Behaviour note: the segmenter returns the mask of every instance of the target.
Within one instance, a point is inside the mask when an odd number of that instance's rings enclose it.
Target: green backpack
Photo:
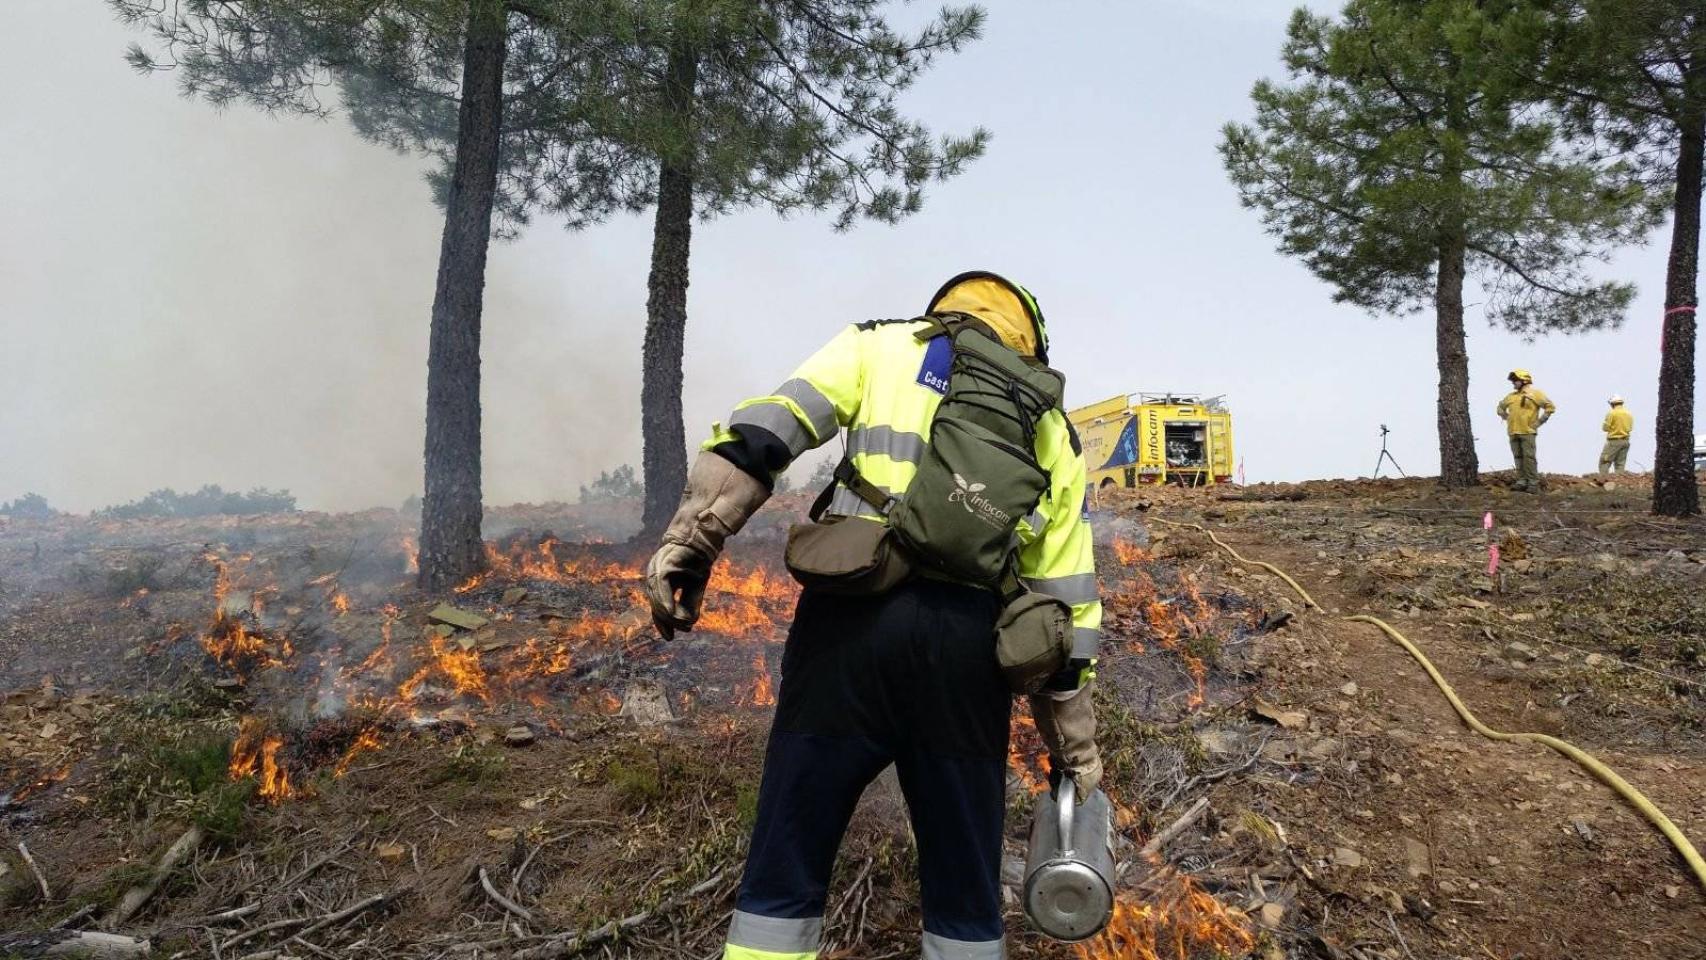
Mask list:
[[[1007,347],[983,322],[957,314],[926,317],[931,325],[915,334],[920,341],[951,336],[952,356],[946,393],[931,422],[928,448],[910,485],[899,498],[889,497],[858,474],[850,460],[844,459],[836,471],[837,480],[884,515],[889,529],[915,566],[959,581],[1000,587],[1005,594],[1017,589],[1012,569],[1017,545],[1016,525],[1034,511],[1051,483],[1048,473],[1038,464],[1034,450],[1037,424],[1048,411],[1059,408],[1064,388],[1063,375]]]

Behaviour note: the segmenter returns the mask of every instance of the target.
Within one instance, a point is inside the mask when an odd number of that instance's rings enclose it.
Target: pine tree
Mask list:
[[[483,568],[481,476],[480,341],[485,266],[496,202],[510,196],[499,191],[500,166],[512,155],[524,154],[548,127],[553,136],[571,140],[574,120],[562,111],[559,94],[515,77],[537,77],[577,62],[582,40],[570,31],[578,5],[568,0],[191,0],[168,5],[146,0],[108,0],[121,19],[148,32],[158,52],[134,44],[127,57],[139,71],[176,70],[184,93],[220,106],[242,101],[271,113],[329,116],[333,111],[321,94],[337,84],[356,130],[369,139],[440,158],[443,168],[431,179],[446,216],[430,323],[424,489],[421,516],[419,579],[422,588],[440,592]],[[592,190],[584,195],[589,220],[609,195]]]
[[[1702,512],[1693,459],[1697,288],[1703,169],[1706,158],[1706,12],[1696,0],[1579,0],[1559,4],[1563,29],[1543,77],[1568,114],[1585,130],[1640,166],[1660,199],[1669,203],[1672,221],[1666,280],[1658,398],[1656,407],[1653,509],[1656,514],[1681,517]]]
[[[558,92],[560,114],[582,120],[595,142],[558,137],[548,148],[511,156],[504,179],[504,211],[520,216],[542,209],[574,214],[586,207],[589,190],[603,202],[655,211],[642,364],[641,416],[645,497],[643,537],[667,525],[685,481],[687,445],[681,403],[692,221],[760,204],[782,214],[802,210],[833,210],[837,230],[863,218],[891,224],[920,209],[926,185],[955,175],[986,148],[986,131],[935,138],[924,125],[901,114],[896,100],[941,53],[956,51],[979,36],[985,15],[977,7],[945,8],[915,34],[900,33],[882,17],[883,0],[591,0],[578,8],[582,32],[603,39],[569,72],[540,78],[541,89]]]
[[[1542,58],[1548,20],[1537,4],[1523,0],[1351,0],[1338,21],[1297,10],[1290,23],[1283,55],[1293,83],[1260,82],[1254,87],[1255,123],[1227,125],[1220,152],[1245,205],[1257,209],[1282,249],[1335,288],[1334,299],[1385,314],[1434,309],[1439,382],[1437,409],[1442,485],[1478,484],[1478,465],[1470,419],[1464,303],[1464,281],[1472,276],[1484,291],[1488,321],[1524,335],[1585,331],[1618,324],[1634,293],[1630,285],[1593,281],[1586,269],[1611,246],[1637,239],[1658,215],[1624,164],[1604,161],[1563,135],[1523,70]]]

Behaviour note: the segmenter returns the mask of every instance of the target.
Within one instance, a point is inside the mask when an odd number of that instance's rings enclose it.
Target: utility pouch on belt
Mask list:
[[[801,585],[828,593],[854,595],[872,595],[886,592],[907,578],[912,573],[912,567],[886,524],[850,517],[822,523],[793,524],[788,533],[785,562],[790,572]]]
[[[844,459],[836,468],[835,479],[810,508],[811,523],[795,524],[789,529],[784,558],[788,570],[800,584],[823,592],[847,595],[872,595],[886,592],[913,574],[913,567],[887,523],[854,517],[821,519],[838,485],[843,484],[865,496],[881,498],[881,493],[858,477],[850,462]],[[889,505],[886,499],[878,499],[880,509]]]
[[[996,653],[998,662],[1011,690],[1019,695],[1037,693],[1049,678],[1066,665],[1071,652],[1072,636],[1071,608],[1063,601],[1042,593],[1023,591],[1004,606],[996,625]]]

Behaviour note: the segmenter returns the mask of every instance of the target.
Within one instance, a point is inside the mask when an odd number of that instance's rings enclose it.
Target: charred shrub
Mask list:
[[[101,588],[107,596],[120,597],[135,594],[141,591],[154,591],[163,589],[166,585],[162,572],[165,563],[163,558],[155,555],[140,555],[117,566],[106,569],[101,578]]]
[[[217,485],[206,485],[196,491],[183,493],[167,488],[154,491],[139,499],[125,504],[112,506],[96,511],[95,516],[105,519],[180,518],[226,515],[248,515],[295,512],[296,500],[288,491],[256,488],[247,492],[227,491]]]

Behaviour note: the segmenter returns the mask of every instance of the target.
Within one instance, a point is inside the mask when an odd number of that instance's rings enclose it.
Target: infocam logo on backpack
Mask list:
[[[960,473],[954,472],[953,477],[957,488],[949,493],[948,502],[962,504],[967,512],[993,527],[1000,529],[1006,527],[1011,522],[1011,515],[1001,509],[979,494],[987,487],[986,483],[968,482]]]

